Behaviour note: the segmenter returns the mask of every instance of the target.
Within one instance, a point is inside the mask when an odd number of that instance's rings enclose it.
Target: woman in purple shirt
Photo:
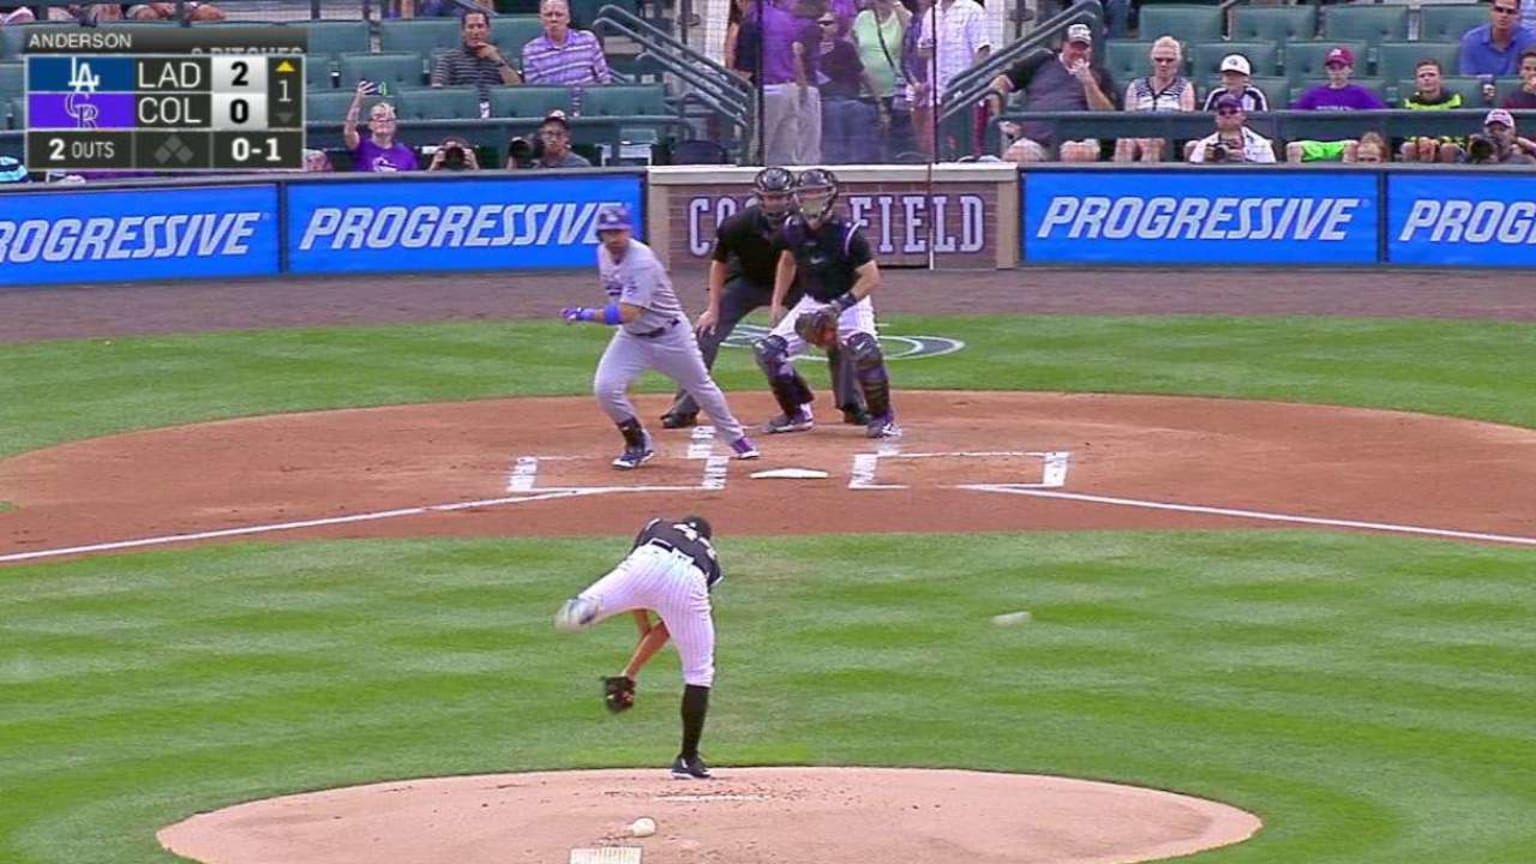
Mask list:
[[[378,102],[370,109],[369,138],[361,138],[358,125],[362,102],[365,96],[373,95],[376,91],[371,82],[361,81],[358,85],[348,111],[343,130],[344,143],[351,155],[354,171],[373,172],[394,172],[419,170],[416,153],[410,148],[394,139],[397,117],[393,105],[387,102]]]

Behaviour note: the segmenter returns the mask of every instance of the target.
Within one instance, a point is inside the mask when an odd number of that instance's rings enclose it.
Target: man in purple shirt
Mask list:
[[[1490,7],[1490,22],[1471,29],[1462,37],[1458,67],[1459,74],[1463,76],[1485,75],[1511,77],[1518,74],[1520,54],[1536,46],[1536,33],[1520,25],[1520,0],[1495,0]]]
[[[1309,89],[1290,107],[1296,110],[1361,110],[1384,109],[1388,107],[1379,95],[1364,87],[1348,82],[1353,70],[1354,58],[1351,50],[1341,46],[1331,50],[1324,61],[1329,83]]]
[[[394,138],[397,120],[394,106],[387,102],[376,103],[370,110],[369,137],[362,138],[358,129],[362,100],[376,91],[372,82],[362,81],[358,85],[348,111],[343,130],[344,143],[351,155],[355,172],[393,172],[418,170],[419,165],[416,152]]]
[[[760,40],[757,45],[761,60],[761,84],[763,115],[763,163],[773,165],[804,165],[820,162],[820,101],[816,78],[820,39],[820,28],[814,16],[807,17],[791,6],[797,0],[762,0],[756,7],[756,27],[742,29]]]

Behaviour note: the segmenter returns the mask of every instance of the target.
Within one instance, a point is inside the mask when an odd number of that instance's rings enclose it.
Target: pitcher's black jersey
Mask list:
[[[717,553],[710,540],[699,534],[691,525],[681,522],[671,522],[657,518],[647,523],[637,535],[633,549],[648,544],[678,552],[691,558],[698,569],[705,574],[707,587],[711,590],[723,577],[717,558]]]

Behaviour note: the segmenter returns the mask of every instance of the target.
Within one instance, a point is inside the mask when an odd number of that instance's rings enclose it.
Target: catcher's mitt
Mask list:
[[[610,712],[618,713],[628,709],[634,705],[636,685],[633,680],[625,676],[611,676],[603,678],[605,704]]]
[[[795,332],[809,344],[822,348],[828,348],[837,344],[839,311],[834,306],[825,306],[802,314],[796,319]]]

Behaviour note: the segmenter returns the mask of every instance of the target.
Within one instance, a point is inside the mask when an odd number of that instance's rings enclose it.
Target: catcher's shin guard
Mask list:
[[[859,331],[849,338],[847,346],[857,373],[860,388],[863,392],[868,413],[874,417],[885,417],[891,415],[889,381],[881,350],[875,337]]]
[[[813,401],[814,395],[809,386],[789,361],[787,343],[781,337],[769,335],[754,345],[755,360],[768,378],[769,384],[776,401],[787,417],[800,414],[800,406]]]

